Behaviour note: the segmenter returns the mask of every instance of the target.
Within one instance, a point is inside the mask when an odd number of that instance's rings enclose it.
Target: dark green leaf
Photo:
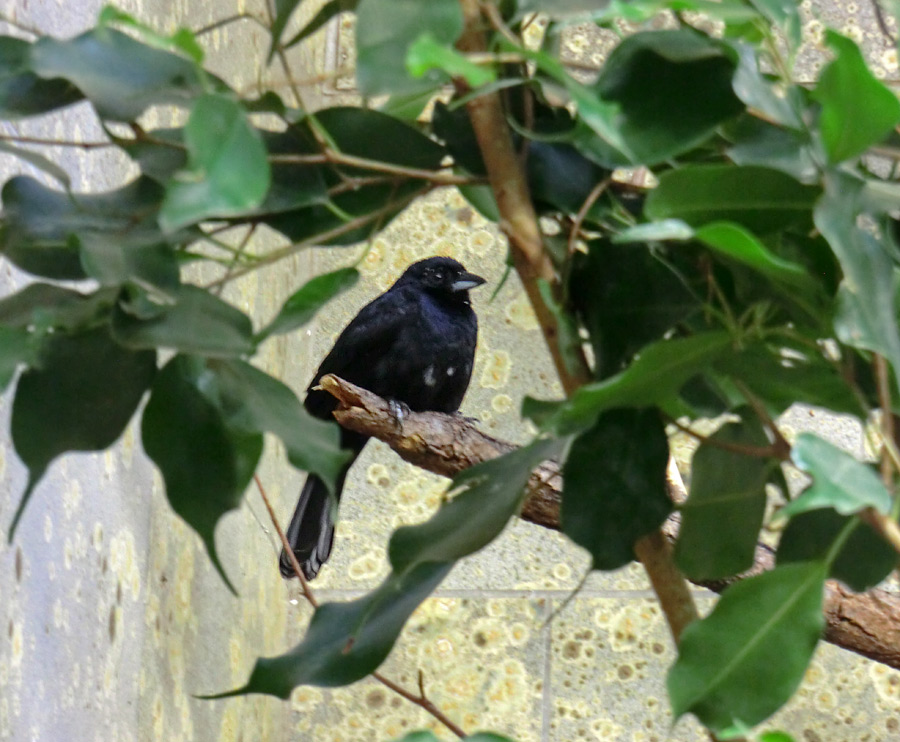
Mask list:
[[[142,174],[151,178],[164,185],[178,171],[187,165],[187,152],[183,142],[183,128],[168,128],[166,129],[155,129],[148,132],[146,138],[118,138],[114,140],[140,167]]]
[[[563,469],[564,483],[560,517],[562,532],[591,553],[594,569],[609,570],[620,568],[634,559],[634,542],[658,528],[673,509],[666,490],[666,468],[669,454],[665,431],[657,409],[623,409],[602,413],[593,428],[577,437],[572,445]]]
[[[626,37],[612,52],[606,62],[597,84],[597,91],[603,100],[618,103],[621,111],[616,123],[627,146],[638,162],[651,165],[690,149],[708,138],[720,123],[738,114],[744,107],[731,88],[735,62],[720,42],[685,29],[642,32]]]
[[[539,439],[531,444],[463,471],[453,479],[453,488],[467,488],[448,502],[428,521],[420,525],[401,527],[394,534],[390,541],[389,554],[395,572],[407,571],[419,564],[430,562],[453,562],[482,548],[499,535],[521,505],[525,486],[533,470],[542,462],[559,454],[567,443],[568,439]]]
[[[376,110],[353,107],[333,107],[316,112],[316,119],[328,132],[341,152],[351,155],[413,168],[434,170],[439,168],[446,151],[441,145],[426,136],[413,126]]]
[[[416,731],[406,734],[403,738],[396,741],[397,742],[441,742],[439,738],[435,736],[433,732],[425,730],[427,731]]]
[[[817,205],[814,214],[815,225],[828,242],[841,265],[844,276],[839,289],[837,316],[833,322],[837,338],[851,346],[877,352],[891,362],[896,379],[900,382],[900,332],[897,327],[894,288],[894,264],[883,245],[868,232],[857,226],[861,183],[846,176],[833,176],[826,179],[826,192]]]
[[[10,528],[10,539],[31,493],[53,459],[67,451],[97,451],[109,447],[121,434],[153,378],[156,368],[154,351],[131,352],[114,343],[106,326],[78,334],[70,335],[57,333],[47,337],[42,345],[38,364],[21,375],[16,389],[12,412],[11,433],[16,452],[29,469],[29,481]]]
[[[779,512],[784,516],[791,516],[807,511],[822,508],[832,508],[842,515],[854,514],[870,506],[884,514],[890,513],[892,499],[873,468],[859,461],[851,455],[811,433],[801,433],[792,447],[792,459],[797,467],[813,476],[813,483],[800,495]]]
[[[668,689],[674,716],[679,717],[690,711],[715,733],[727,729],[737,722],[750,726],[760,723],[777,711],[792,695],[803,678],[824,626],[822,598],[826,569],[822,562],[808,562],[800,564],[781,566],[772,571],[742,581],[728,588],[707,618],[691,623],[682,634],[678,657],[668,674]]]
[[[184,104],[192,98],[203,94],[209,79],[195,63],[178,55],[146,45],[112,28],[100,26],[72,39],[62,40],[42,36],[31,48],[30,69],[44,79],[65,78],[89,99],[101,117],[121,121],[135,121],[147,107],[158,104]]]
[[[289,388],[274,378],[243,361],[225,360],[209,364],[209,369],[215,378],[215,383],[204,383],[204,392],[210,397],[216,393],[215,404],[226,414],[226,421],[230,427],[250,433],[270,432],[279,437],[284,444],[289,461],[296,467],[315,473],[331,487],[348,460],[350,454],[340,448],[340,434],[337,424],[312,417]]]
[[[430,594],[450,571],[453,565],[444,563],[424,563],[400,576],[393,572],[378,589],[361,598],[347,602],[322,604],[317,608],[303,641],[288,653],[275,657],[258,659],[247,683],[242,688],[212,697],[216,698],[253,693],[263,693],[287,699],[295,687],[306,684],[329,687],[348,685],[373,672],[385,659],[410,615]]]
[[[58,79],[41,79],[30,70],[30,60],[31,44],[22,39],[5,36],[0,36],[0,119],[15,119],[45,113],[69,105],[82,99],[81,93],[68,80]]]
[[[327,202],[328,198],[323,165],[302,165],[275,162],[271,167],[271,185],[263,202],[254,213],[279,212]],[[309,154],[317,150],[317,146],[309,133],[299,126],[293,126],[284,132],[261,131],[266,147],[270,155],[298,155]]]
[[[876,78],[869,69],[859,49],[853,41],[829,29],[826,33],[827,43],[838,55],[822,72],[812,96],[822,104],[819,126],[826,152],[831,162],[840,162],[858,155],[887,136],[900,120],[900,103],[894,93]]]
[[[342,12],[354,12],[360,0],[329,0],[307,24],[284,45],[285,50],[294,46],[325,26]],[[276,0],[277,14],[272,29],[272,43],[269,58],[271,60],[289,18],[295,8],[301,0]]]
[[[573,145],[533,141],[529,143],[526,165],[529,190],[533,199],[540,205],[545,203],[565,213],[576,214],[580,210],[593,189],[612,173],[611,171],[598,165],[583,155]]]
[[[806,224],[812,207],[821,191],[817,188],[803,185],[781,171],[758,166],[698,165],[669,170],[661,175],[658,187],[650,191],[645,204],[645,214],[650,220],[678,218],[695,227],[714,221],[733,221],[760,235],[795,223]]]
[[[230,590],[234,591],[216,552],[214,534],[217,523],[224,514],[238,507],[262,450],[262,435],[237,431],[227,426],[220,410],[200,391],[205,368],[199,359],[176,355],[158,374],[143,416],[141,429],[143,448],[160,469],[165,483],[167,497],[172,507],[200,536],[215,567]]]
[[[612,407],[664,406],[671,403],[684,383],[695,374],[712,363],[729,349],[731,339],[727,332],[708,332],[691,337],[660,341],[646,346],[634,362],[623,371],[605,380],[581,387],[566,401],[558,404],[550,415],[546,415],[542,427],[564,435],[589,429],[601,412]],[[527,397],[522,413],[529,416],[529,401]]]
[[[739,166],[762,166],[784,172],[802,183],[813,184],[818,180],[819,173],[812,149],[807,141],[798,133],[769,123],[752,116],[738,118],[731,126],[724,127],[723,135],[733,143],[727,151],[727,156]]]
[[[18,292],[0,301],[0,325],[19,329],[50,328],[72,330],[83,328],[109,309],[114,304],[116,292],[108,289],[103,289],[87,295],[56,285],[41,283],[31,283]]]
[[[290,332],[308,323],[324,305],[337,295],[352,287],[358,282],[359,274],[357,270],[351,267],[337,270],[311,279],[285,302],[279,312],[269,325],[257,335],[257,340],[273,335]]]
[[[184,132],[188,155],[188,170],[176,176],[167,188],[166,196],[160,211],[159,220],[164,231],[171,232],[183,226],[209,218],[239,215],[260,206],[270,186],[271,174],[266,149],[259,132],[253,128],[240,104],[224,95],[208,94],[196,100]]]
[[[791,735],[781,731],[768,731],[759,735],[759,742],[795,742],[794,738]]]
[[[81,261],[87,275],[97,280],[101,285],[114,286],[130,282],[151,290],[160,290],[168,294],[177,290],[180,279],[178,262],[174,251],[167,245],[126,245],[97,239],[82,245]]]
[[[603,378],[621,370],[625,363],[643,346],[662,337],[665,332],[697,310],[700,304],[669,265],[655,253],[641,245],[616,245],[603,240],[590,241],[587,255],[576,254],[570,279],[571,300],[589,333],[596,359],[598,376]]]
[[[38,349],[33,337],[29,332],[20,328],[0,326],[0,394],[4,390],[12,379],[19,365],[32,365],[38,358]]]
[[[150,178],[140,178],[117,190],[98,194],[66,194],[46,187],[30,177],[18,176],[9,180],[3,187],[4,219],[0,232],[0,248],[7,258],[26,271],[49,278],[78,280],[87,277],[81,262],[79,246],[108,246],[112,243],[121,246],[153,245],[161,242],[163,237],[156,223],[156,212],[162,197],[162,188]]]
[[[867,525],[860,522],[848,537],[831,565],[828,576],[845,582],[852,590],[863,592],[877,585],[887,577],[897,565],[897,555],[893,548]],[[835,542],[853,518],[844,516],[831,509],[821,509],[801,513],[790,520],[780,537],[777,554],[778,564],[828,559]]]
[[[753,565],[758,535],[766,508],[766,482],[773,464],[768,460],[726,450],[715,446],[717,442],[758,447],[769,443],[761,427],[755,421],[725,424],[694,454],[691,466],[690,497],[681,507],[682,518],[675,554],[678,565],[688,578],[700,580],[714,580],[740,573]]]
[[[731,45],[738,57],[738,63],[732,83],[736,95],[749,107],[760,111],[774,121],[794,129],[803,129],[803,123],[800,113],[804,106],[799,99],[801,93],[792,86],[786,91],[776,92],[775,85],[759,68],[759,57],[754,46],[733,41]]]
[[[457,0],[430,0],[426,4],[415,0],[360,0],[357,9],[356,40],[357,58],[357,80],[360,91],[364,96],[415,92],[442,83],[447,77],[435,69],[418,79],[409,78],[405,64],[408,47],[424,33],[430,33],[437,42],[452,46],[463,30],[462,12]]]
[[[138,318],[125,311],[120,303],[114,311],[112,322],[113,333],[119,343],[132,348],[171,348],[181,352],[207,356],[229,357],[253,354],[255,347],[251,323],[245,314],[203,289],[190,285],[182,285],[173,293],[174,305],[159,307],[160,313],[145,319]]]

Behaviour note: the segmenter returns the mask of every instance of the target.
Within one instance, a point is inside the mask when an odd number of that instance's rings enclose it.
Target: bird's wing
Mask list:
[[[371,371],[375,359],[382,356],[398,339],[403,328],[410,320],[410,316],[418,310],[418,302],[408,292],[394,290],[381,295],[364,307],[340,334],[331,350],[322,362],[310,385],[310,391],[325,374],[331,373],[354,383],[365,385],[366,377]]]

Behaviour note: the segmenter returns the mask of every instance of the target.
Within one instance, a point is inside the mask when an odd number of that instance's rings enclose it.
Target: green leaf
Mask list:
[[[800,564],[781,566],[772,571],[746,579],[728,588],[707,618],[691,623],[682,634],[678,657],[668,674],[667,684],[674,716],[679,717],[691,711],[714,732],[727,729],[737,722],[752,726],[760,723],[777,711],[792,695],[802,680],[823,629],[822,599],[826,568],[822,562],[808,562]]]
[[[170,35],[159,34],[155,29],[140,21],[132,15],[110,5],[103,7],[98,17],[98,26],[107,26],[113,24],[123,25],[133,31],[142,42],[150,46],[178,51],[186,56],[198,65],[202,64],[205,55],[203,47],[199,44],[194,34],[188,28],[180,27]]]
[[[600,412],[613,407],[664,406],[672,402],[681,386],[697,372],[704,369],[727,351],[731,344],[731,339],[727,332],[708,332],[691,337],[661,341],[648,345],[628,368],[608,379],[581,387],[567,400],[556,405],[551,414],[545,417],[541,428],[563,434],[579,432],[591,428]],[[529,417],[530,402],[527,398],[522,413]]]
[[[892,546],[857,518],[857,525],[847,538],[831,565],[829,577],[840,580],[856,592],[864,592],[886,579],[897,565],[898,557]],[[821,509],[801,513],[790,520],[781,535],[776,556],[778,564],[828,559],[835,543],[854,517],[843,516],[831,509]]]
[[[900,332],[897,327],[894,288],[894,264],[886,249],[871,234],[857,226],[861,183],[846,176],[833,175],[826,179],[826,192],[816,206],[814,214],[815,225],[824,236],[840,263],[844,276],[839,289],[837,315],[833,321],[837,338],[851,346],[877,352],[886,358],[892,365],[896,379],[900,382]]]
[[[231,592],[236,592],[226,574],[216,551],[214,534],[217,523],[224,514],[238,507],[262,451],[262,435],[237,431],[227,426],[221,411],[203,394],[204,365],[199,359],[179,355],[174,357],[158,374],[142,418],[141,434],[144,449],[160,470],[165,483],[167,497],[173,509],[202,539],[212,562]]]
[[[633,355],[650,342],[660,339],[667,331],[700,309],[700,302],[691,293],[661,250],[650,250],[644,246],[611,244],[603,239],[589,242],[587,256],[578,252],[573,260],[569,284],[571,301],[588,331],[597,362],[597,377],[603,378],[620,371]]]
[[[32,492],[52,461],[67,451],[98,451],[109,447],[121,434],[153,378],[156,368],[154,351],[132,352],[114,343],[105,326],[77,334],[56,333],[46,337],[42,345],[38,364],[22,373],[16,388],[12,411],[11,435],[17,454],[30,471],[28,483],[10,527],[11,538]]]
[[[768,123],[752,116],[739,118],[729,125],[722,127],[722,134],[734,144],[727,150],[727,157],[739,166],[748,166],[757,165],[781,171],[803,183],[815,184],[820,176],[810,142],[800,133]]]
[[[282,334],[293,331],[311,321],[319,310],[336,296],[352,287],[358,282],[359,274],[355,268],[350,267],[337,270],[311,279],[287,299],[276,316],[268,326],[257,334],[257,341],[275,334]]]
[[[328,132],[341,152],[363,158],[414,168],[433,170],[440,168],[442,160],[446,154],[444,147],[426,136],[415,127],[376,110],[345,106],[322,109],[316,113],[316,119]]]
[[[309,414],[292,391],[283,383],[245,362],[236,360],[209,362],[208,368],[215,381],[209,379],[204,385],[204,391],[216,404],[220,409],[228,411],[227,420],[230,427],[250,433],[270,432],[282,440],[289,460],[295,467],[314,473],[332,487],[351,455],[340,448],[340,430],[335,422],[320,420]]]
[[[408,733],[401,739],[397,740],[397,742],[442,742],[439,738],[435,736],[433,732],[426,730],[421,731],[416,731]]]
[[[771,252],[751,233],[737,224],[726,222],[714,222],[696,229],[696,237],[717,252],[750,267],[775,282],[783,284],[808,297],[816,291],[816,283],[803,266],[781,258]]]
[[[784,34],[788,42],[792,55],[797,52],[801,43],[801,21],[798,4],[792,0],[750,0],[751,4],[775,26]]]
[[[804,127],[801,112],[805,107],[799,91],[791,87],[786,91],[777,92],[772,80],[760,71],[760,59],[754,46],[738,42],[731,42],[731,46],[739,59],[732,83],[736,95],[749,107],[760,111],[772,120],[789,128],[799,130]]]
[[[44,79],[62,78],[67,80],[87,97],[102,118],[128,122],[136,120],[148,107],[160,104],[180,104],[204,93],[208,78],[198,65],[178,55],[148,46],[127,35],[108,27],[100,26],[68,41],[42,36],[31,48],[30,69]]]
[[[429,31],[420,36],[409,46],[405,63],[409,74],[416,78],[421,78],[431,71],[436,69],[452,77],[464,78],[470,86],[476,87],[493,82],[496,78],[494,71],[489,67],[476,64],[450,46],[437,41]]]
[[[562,532],[591,553],[594,569],[609,570],[618,569],[635,559],[633,548],[635,541],[658,528],[670,514],[672,506],[666,490],[666,468],[669,454],[665,431],[657,410],[624,408],[605,412],[599,416],[594,427],[578,436],[573,443],[563,469],[563,491],[560,517]]]
[[[389,653],[408,617],[448,574],[455,561],[483,547],[497,536],[520,508],[525,485],[533,469],[544,460],[560,453],[568,441],[543,439],[498,458],[482,463],[463,472],[454,479],[454,487],[466,487],[465,491],[450,500],[426,523],[398,529],[390,540],[389,553],[393,571],[380,587],[366,596],[350,602],[322,604],[318,607],[303,642],[282,656],[258,659],[248,681],[243,687],[217,697],[251,693],[266,693],[286,699],[296,685],[307,684],[329,687],[353,683],[374,671]]]
[[[346,602],[321,604],[316,610],[302,642],[287,653],[274,657],[258,659],[246,684],[239,689],[209,697],[219,698],[260,692],[287,700],[295,686],[304,685],[330,687],[348,685],[361,679],[376,669],[385,659],[410,615],[430,594],[450,571],[452,565],[444,563],[424,563],[400,576],[392,573],[378,589],[358,599]]]
[[[778,512],[787,517],[818,508],[832,508],[842,515],[852,515],[870,506],[883,514],[889,514],[891,507],[891,497],[873,468],[859,461],[854,457],[812,433],[801,433],[792,447],[792,459],[796,466],[813,477],[813,483],[799,496]]]
[[[78,280],[86,277],[78,248],[99,243],[107,246],[112,241],[121,246],[158,244],[164,239],[156,223],[155,213],[163,195],[160,186],[150,178],[140,178],[114,191],[96,194],[67,194],[48,188],[28,176],[16,176],[3,186],[4,219],[0,231],[0,249],[8,259],[24,270],[45,277],[62,280]]]
[[[724,425],[693,455],[689,499],[680,507],[682,519],[675,551],[675,558],[681,570],[691,579],[714,580],[740,573],[753,565],[759,530],[762,525],[766,504],[766,483],[773,464],[768,460],[717,448],[716,442],[760,447],[769,443],[759,423],[742,421]]]
[[[680,219],[664,219],[664,220],[639,224],[627,228],[613,237],[613,242],[617,244],[624,244],[638,242],[667,241],[671,240],[682,241],[693,239],[695,235],[694,229]]]
[[[93,324],[97,318],[106,314],[115,301],[116,290],[102,289],[88,295],[56,285],[41,283],[31,283],[16,293],[0,301],[0,324],[11,328],[28,329],[61,329],[70,330],[83,329],[86,325]]]
[[[129,314],[120,303],[114,311],[112,319],[113,334],[118,342],[130,348],[171,348],[181,352],[214,357],[231,357],[252,354],[255,350],[251,323],[246,315],[207,291],[193,285],[182,285],[173,293],[174,305],[160,305],[158,314],[142,319]]]
[[[38,360],[38,348],[31,333],[19,328],[0,326],[0,394],[4,390],[12,379],[19,365],[31,365]]]
[[[795,742],[794,738],[791,735],[781,731],[768,731],[770,732],[765,732],[759,735],[759,742]]]
[[[820,192],[819,188],[803,185],[784,173],[777,170],[756,166],[696,165],[669,170],[661,175],[658,187],[650,191],[644,209],[646,217],[652,220],[679,218],[693,226],[719,221],[734,221],[757,235],[781,229],[792,224],[807,224],[811,210]]]
[[[463,30],[462,12],[457,0],[430,0],[426,4],[415,0],[360,0],[357,9],[356,39],[357,59],[357,81],[361,93],[367,97],[383,94],[409,93],[432,87],[445,81],[446,77],[438,70],[431,70],[418,79],[410,78],[405,67],[408,47],[425,33],[430,33],[437,43],[452,46]]]
[[[43,80],[31,71],[29,58],[32,45],[23,39],[0,35],[0,119],[14,120],[19,118],[41,114],[67,106],[82,99],[82,95],[68,80],[58,79]]]
[[[871,146],[883,140],[900,121],[900,103],[894,93],[871,74],[859,49],[853,41],[829,29],[825,39],[837,56],[822,72],[812,96],[822,105],[819,121],[819,127],[829,161],[836,163],[860,155]]]
[[[284,49],[289,49],[325,26],[342,12],[354,12],[360,0],[329,0],[316,14],[311,20],[284,45]],[[270,63],[288,21],[295,8],[299,5],[300,0],[276,0],[276,17],[272,27],[272,42],[269,54]]]
[[[538,439],[531,444],[463,471],[453,479],[453,489],[465,487],[464,491],[445,503],[431,519],[421,525],[400,527],[392,536],[389,548],[389,556],[395,572],[407,571],[418,564],[430,562],[453,562],[482,548],[499,535],[521,506],[525,486],[533,470],[542,462],[559,454],[568,443],[568,439]]]
[[[239,103],[223,95],[209,94],[196,100],[184,132],[185,143],[188,151],[188,169],[170,181],[159,216],[160,224],[166,232],[213,217],[236,216],[254,209],[262,204],[271,183],[271,174],[266,149],[259,132],[253,128]]]
[[[617,103],[620,109],[616,125],[627,147],[639,163],[651,165],[691,149],[711,136],[719,124],[739,113],[744,106],[732,90],[732,78],[736,63],[720,42],[685,29],[641,32],[627,37],[613,50],[603,67],[596,89],[603,101]]]

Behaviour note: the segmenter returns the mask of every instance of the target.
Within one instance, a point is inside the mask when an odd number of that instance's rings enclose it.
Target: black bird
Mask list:
[[[445,257],[433,257],[411,264],[388,290],[364,307],[342,332],[314,376],[304,403],[307,410],[317,418],[330,419],[337,403],[333,396],[315,388],[322,376],[331,373],[392,401],[404,404],[413,411],[457,412],[471,377],[477,337],[477,318],[471,307],[468,290],[484,283],[485,279],[469,272],[456,260]],[[349,468],[367,442],[368,436],[342,429],[341,445],[355,454],[337,478],[335,500],[331,499],[322,480],[311,474],[304,485],[286,535],[307,579],[313,579],[331,553],[335,528],[334,515]],[[281,574],[286,578],[296,576],[286,553],[282,551],[279,562]]]

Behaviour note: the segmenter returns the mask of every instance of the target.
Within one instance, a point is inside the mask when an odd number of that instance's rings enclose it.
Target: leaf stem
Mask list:
[[[663,416],[666,421],[685,433],[698,440],[701,444],[727,451],[756,458],[767,458],[778,457],[775,445],[765,446],[757,446],[746,444],[733,443],[706,436],[697,432],[670,416],[664,414]]]
[[[889,492],[893,492],[893,472],[895,465],[900,471],[900,465],[897,461],[897,453],[894,434],[894,417],[892,409],[889,372],[887,360],[880,354],[874,354],[874,364],[879,405],[881,410],[881,429],[883,444],[881,459],[881,472],[884,485]]]
[[[82,142],[67,140],[58,140],[49,138],[45,138],[4,134],[0,134],[0,141],[47,146],[72,147],[87,150],[106,148],[117,146],[114,142],[108,141],[92,141]]]

